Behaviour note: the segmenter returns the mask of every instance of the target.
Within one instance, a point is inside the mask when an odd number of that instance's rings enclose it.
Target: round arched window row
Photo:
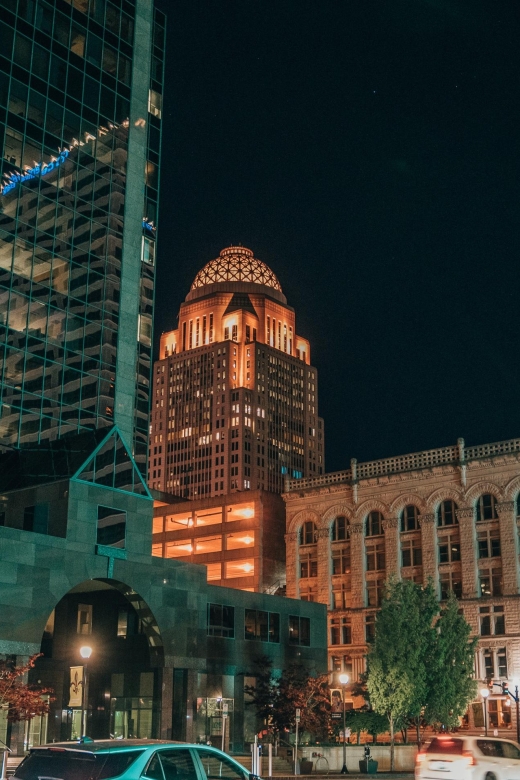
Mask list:
[[[380,512],[376,511],[371,511],[367,516],[365,523],[365,535],[368,537],[379,536],[383,535],[383,516]]]
[[[300,529],[299,536],[299,544],[302,545],[314,544],[317,540],[317,529],[315,523],[311,521],[307,521],[303,523]]]
[[[350,530],[349,523],[348,519],[344,516],[338,516],[333,520],[331,527],[331,541],[335,542],[336,541],[347,540],[350,535]]]
[[[456,516],[457,504],[452,500],[445,500],[438,505],[436,516],[437,514],[437,525],[440,527],[449,526],[458,524],[457,514]]]

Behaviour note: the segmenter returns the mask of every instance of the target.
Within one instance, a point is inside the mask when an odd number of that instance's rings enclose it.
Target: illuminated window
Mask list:
[[[458,524],[458,522],[456,514],[457,506],[453,500],[446,500],[440,504],[437,510],[437,526],[446,526]]]
[[[218,524],[222,523],[222,509],[215,509],[200,511],[196,511],[196,527]]]
[[[175,540],[177,541],[167,542],[165,546],[165,558],[177,558],[191,556],[193,550],[193,546],[191,540]]]
[[[479,573],[480,595],[484,597],[489,596],[503,596],[503,589],[502,568],[499,566],[493,566],[479,569]]]
[[[226,549],[229,550],[251,547],[254,545],[255,539],[254,531],[245,531],[226,535]]]
[[[221,562],[217,563],[209,563],[205,564],[207,569],[207,581],[221,580],[222,574]]]
[[[222,551],[222,536],[218,535],[219,536],[203,537],[195,539],[195,549],[194,551],[198,554],[204,554],[218,552]]]
[[[254,559],[242,559],[244,560],[231,561],[225,562],[225,578],[235,578],[247,576],[252,576],[254,573]]]
[[[157,557],[163,557],[163,544],[161,543],[159,544],[152,544],[152,556]]]
[[[166,517],[165,530],[168,531],[178,530],[184,528],[192,527],[194,523],[191,513],[187,514],[185,512],[181,514],[172,515]]]
[[[153,533],[162,533],[164,529],[164,518],[159,516],[157,516],[153,518]]]
[[[249,502],[247,503],[231,505],[226,508],[226,521],[229,522],[254,518],[254,504]]]
[[[148,111],[154,116],[161,119],[162,111],[162,95],[154,90],[150,89],[149,92]]]
[[[478,499],[476,506],[476,520],[478,521],[498,519],[496,508],[496,499],[494,495],[490,494],[483,494]]]
[[[245,609],[245,633],[244,635],[246,640],[257,640],[275,643],[279,643],[280,639],[280,615],[277,613],[271,613],[264,611]]]

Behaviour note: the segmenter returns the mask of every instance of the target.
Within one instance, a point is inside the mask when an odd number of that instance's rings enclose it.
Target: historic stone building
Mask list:
[[[301,480],[288,480],[285,496],[287,512],[287,595],[328,605],[329,670],[346,670],[355,682],[365,667],[364,658],[385,581],[392,574],[426,584],[431,577],[441,601],[453,590],[474,633],[480,637],[475,662],[475,674],[480,681],[510,682],[520,675],[519,523],[520,519],[520,439],[467,448],[461,438],[458,445],[360,464],[353,460],[349,470]],[[488,701],[490,724],[493,728],[511,729],[515,710],[496,684]],[[481,725],[482,705],[476,701],[467,717],[469,727]]]

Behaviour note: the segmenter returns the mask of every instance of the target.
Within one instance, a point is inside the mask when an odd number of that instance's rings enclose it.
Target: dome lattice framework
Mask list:
[[[192,290],[208,285],[221,282],[248,282],[266,286],[282,292],[281,286],[275,274],[265,263],[254,257],[253,252],[245,247],[230,247],[221,251],[219,257],[207,263],[198,273],[191,287]]]

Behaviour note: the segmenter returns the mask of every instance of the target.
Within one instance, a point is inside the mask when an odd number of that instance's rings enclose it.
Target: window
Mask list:
[[[209,603],[207,606],[207,632],[209,636],[234,638],[234,607],[230,606]]]
[[[484,597],[489,596],[503,596],[503,588],[502,571],[501,567],[494,566],[496,567],[483,568],[479,570],[480,595]]]
[[[418,566],[422,566],[422,556],[421,539],[416,537],[412,538],[407,538],[403,539],[401,547],[402,547],[402,567]]]
[[[352,636],[351,621],[349,617],[344,617],[340,618],[332,618],[330,622],[330,645],[337,645],[352,644]]]
[[[92,605],[78,604],[77,621],[77,633],[81,635],[90,635],[92,632]]]
[[[453,500],[446,500],[440,504],[437,510],[437,525],[440,527],[458,524],[458,522],[456,514],[457,506]]]
[[[507,679],[508,675],[507,653],[505,647],[497,648],[484,648],[482,652],[484,671],[484,678],[492,680],[497,678],[503,678]]]
[[[438,541],[439,549],[439,563],[448,563],[460,561],[460,539],[458,531],[449,534],[440,536]]]
[[[149,92],[148,111],[154,116],[161,119],[162,111],[162,95],[156,91],[150,89]]]
[[[351,606],[351,579],[350,576],[344,579],[339,583],[334,583],[332,593],[332,609],[344,609]]]
[[[484,494],[478,498],[476,506],[476,520],[478,521],[498,519],[496,508],[496,498],[491,494]]]
[[[479,611],[480,623],[480,636],[505,635],[505,618],[503,606],[496,606],[492,607],[481,607]]]
[[[305,617],[293,616],[289,615],[289,644],[304,646],[310,646],[310,619]]]
[[[493,728],[511,728],[511,709],[510,702],[506,699],[493,698],[488,700],[488,710],[489,726]],[[485,755],[502,756],[509,758],[514,756],[507,754],[515,752],[514,758],[520,758],[520,752],[516,746],[512,743],[506,743],[499,741],[494,741],[492,750],[493,752]],[[513,750],[508,752],[507,746],[510,745]]]
[[[300,578],[318,577],[318,571],[317,550],[300,553]]]
[[[97,537],[97,545],[121,548],[125,548],[126,522],[126,512],[116,509],[102,506],[98,506]]]
[[[384,579],[368,580],[366,584],[367,602],[367,607],[380,607],[384,592]]]
[[[371,642],[375,637],[375,625],[376,617],[374,613],[366,614],[365,621],[365,634],[366,642]]]
[[[460,571],[444,571],[440,573],[439,580],[440,586],[441,600],[447,600],[451,591],[459,599],[462,595],[462,580]]]
[[[144,775],[152,780],[174,780],[174,778],[181,777],[185,780],[196,780],[196,772],[190,752],[186,749],[167,749],[156,752],[149,763]]]
[[[366,537],[374,536],[378,536],[383,534],[383,517],[381,513],[376,511],[372,511],[374,512],[370,512],[366,519]]]
[[[271,613],[264,611],[245,609],[245,640],[258,640],[268,642],[279,643],[280,639],[280,615],[277,613]]]
[[[338,516],[333,522],[331,528],[331,539],[333,542],[336,541],[345,540],[349,538],[349,523],[347,518],[343,516]]]
[[[204,774],[207,780],[214,780],[217,778],[220,780],[244,780],[244,771],[238,768],[228,759],[224,756],[203,748],[195,748],[203,766]],[[170,780],[167,775],[165,780]],[[191,776],[186,780],[192,780]],[[195,775],[192,779],[195,780]]]
[[[401,524],[401,532],[417,530],[420,528],[419,517],[419,509],[414,505],[407,505],[402,511],[400,516]]]
[[[498,528],[489,528],[485,530],[478,530],[477,534],[478,552],[478,558],[487,558],[498,557],[501,555],[500,542],[500,533]]]
[[[378,542],[375,541],[371,542],[366,541],[366,571],[377,571],[385,569],[385,545],[384,541]]]
[[[301,526],[299,540],[300,545],[306,545],[315,543],[317,540],[317,531],[315,523],[311,521],[307,521]]]
[[[350,545],[346,546],[332,548],[332,575],[339,575],[347,573],[350,573],[351,567],[351,560]]]
[[[24,509],[23,522],[23,530],[44,534],[48,534],[49,507],[49,503],[42,503],[33,506],[25,507]]]

